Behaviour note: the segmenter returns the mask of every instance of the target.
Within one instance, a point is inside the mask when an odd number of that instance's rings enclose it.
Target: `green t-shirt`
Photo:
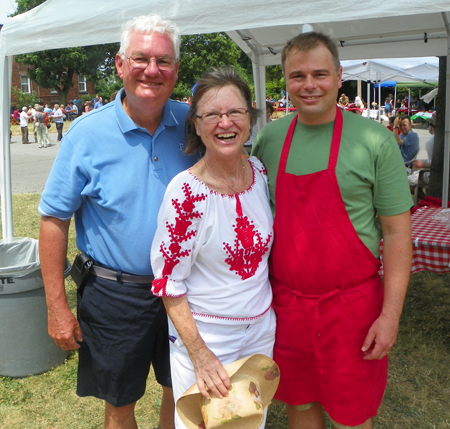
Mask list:
[[[392,133],[383,126],[353,113],[343,111],[344,119],[340,149],[336,169],[337,178],[343,200],[351,221],[361,239],[377,258],[379,254],[379,232],[375,222],[376,213],[387,216],[403,213],[411,208],[412,202],[403,160]],[[311,126],[297,123],[287,162],[287,172],[296,175],[310,174],[327,168],[334,125],[334,121],[323,125]],[[275,213],[275,186],[281,152],[287,131],[294,116],[288,115],[265,126],[258,134],[251,154],[258,157],[264,164],[267,170],[271,207]]]

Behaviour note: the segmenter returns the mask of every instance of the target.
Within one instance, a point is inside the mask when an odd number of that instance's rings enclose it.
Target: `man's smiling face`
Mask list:
[[[284,74],[288,93],[290,100],[297,109],[299,121],[307,125],[316,125],[326,123],[334,120],[335,115],[338,90],[342,85],[341,77],[342,75],[342,68],[336,69],[331,53],[322,43],[316,47],[308,51],[299,51],[293,48],[286,58],[284,66]]]

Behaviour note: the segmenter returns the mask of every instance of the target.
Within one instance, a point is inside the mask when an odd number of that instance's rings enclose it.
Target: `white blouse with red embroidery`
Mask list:
[[[266,172],[262,163],[255,157],[248,159],[253,171],[253,182],[249,189],[238,194],[224,195],[210,189],[188,170],[177,175],[169,184],[158,217],[158,225],[152,247],[151,262],[155,279],[152,285],[153,295],[178,297],[186,295],[194,318],[216,323],[225,320],[229,323],[238,323],[262,316],[271,306],[272,294],[268,276],[268,258],[273,239],[273,219],[269,204]]]

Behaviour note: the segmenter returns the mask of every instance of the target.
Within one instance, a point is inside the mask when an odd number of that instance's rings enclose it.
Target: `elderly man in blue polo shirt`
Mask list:
[[[404,160],[406,162],[413,160],[417,154],[419,150],[419,138],[418,134],[411,130],[411,120],[409,116],[402,117],[398,116],[394,119],[393,134],[398,144]],[[400,126],[401,134],[399,135],[397,130]]]
[[[120,50],[116,57],[116,68],[124,86],[113,102],[77,119],[65,135],[42,196],[38,211],[42,216],[40,238],[40,259],[47,300],[49,334],[63,350],[79,350],[79,362],[77,395],[92,396],[105,400],[105,429],[137,428],[134,412],[136,401],[143,396],[150,365],[154,367],[156,378],[163,388],[160,418],[161,429],[173,429],[174,408],[170,376],[167,320],[161,300],[150,293],[152,274],[150,262],[150,249],[156,225],[158,211],[167,185],[176,174],[190,167],[194,160],[184,155],[184,120],[190,106],[169,100],[178,76],[179,60],[179,35],[175,26],[156,15],[136,17],[124,25]],[[68,305],[64,288],[64,269],[68,240],[69,223],[73,214],[75,218],[77,248],[83,253],[74,265],[78,270],[78,319],[74,317]]]

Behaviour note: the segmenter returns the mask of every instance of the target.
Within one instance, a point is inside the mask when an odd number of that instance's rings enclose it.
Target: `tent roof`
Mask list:
[[[354,80],[377,81],[395,81],[392,86],[395,86],[395,82],[404,82],[406,86],[417,86],[431,84],[437,84],[439,76],[439,59],[436,57],[420,57],[418,58],[388,58],[373,60],[361,59],[363,60],[348,60],[340,62],[343,68],[343,80]]]
[[[47,49],[115,42],[119,40],[121,26],[126,20],[138,15],[154,12],[174,21],[179,27],[182,34],[192,34],[225,31],[249,54],[251,50],[249,44],[257,51],[264,54],[264,64],[280,64],[279,52],[287,40],[300,32],[303,24],[312,24],[314,29],[328,34],[344,46],[340,48],[341,59],[372,58],[435,55],[446,55],[446,32],[442,12],[450,11],[449,0],[434,0],[424,8],[422,0],[408,0],[408,7],[381,8],[378,0],[367,0],[362,4],[356,0],[319,0],[315,2],[303,0],[279,0],[276,4],[263,0],[228,0],[225,4],[216,0],[204,2],[196,0],[127,0],[126,5],[121,1],[111,0],[106,2],[87,0],[49,0],[28,12],[7,20],[0,34],[0,55],[12,55]],[[424,33],[427,33],[428,42],[424,44]]]

